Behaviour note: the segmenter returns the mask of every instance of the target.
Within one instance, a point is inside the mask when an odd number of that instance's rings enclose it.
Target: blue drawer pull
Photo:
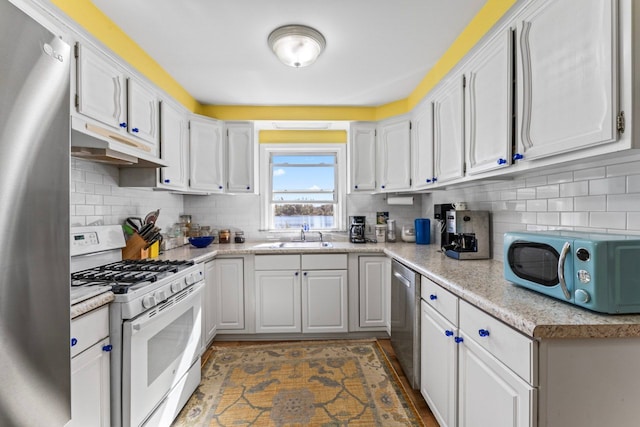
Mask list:
[[[449,337],[454,335],[454,332],[450,330],[445,330],[445,334],[448,338]]]
[[[507,160],[502,158],[500,158],[497,160],[497,164],[499,165],[503,165],[507,163]]]
[[[432,301],[437,299],[437,295],[435,294],[430,294],[430,296],[429,297],[431,301],[432,299]]]
[[[76,345],[78,342],[79,341],[75,338],[71,338],[71,345],[72,347]]]
[[[102,347],[102,349],[103,351],[108,352],[112,351],[112,347],[113,348],[111,344],[109,344]]]
[[[119,123],[119,125],[121,128],[125,128],[127,127],[127,123],[126,122],[123,122]]]
[[[520,160],[524,158],[523,154],[517,153],[513,155],[513,160]]]
[[[488,337],[490,334],[489,330],[483,329],[479,329],[478,332],[479,336],[482,337]]]
[[[463,342],[465,340],[461,337],[455,337],[454,339],[455,343],[459,344]]]

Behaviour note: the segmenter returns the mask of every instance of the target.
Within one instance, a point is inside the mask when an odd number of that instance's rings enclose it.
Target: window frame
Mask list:
[[[335,169],[336,169],[335,195],[334,228],[323,230],[330,231],[346,231],[346,181],[347,167],[346,144],[320,143],[315,144],[301,143],[270,144],[260,144],[260,180],[263,191],[260,191],[261,202],[260,206],[261,226],[262,231],[279,232],[291,232],[292,230],[273,228],[274,220],[271,207],[273,202],[271,169],[270,164],[271,155],[311,155],[326,154],[335,155],[336,161]]]

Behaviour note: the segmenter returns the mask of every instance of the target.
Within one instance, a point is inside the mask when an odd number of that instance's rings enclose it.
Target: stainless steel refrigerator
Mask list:
[[[0,0],[0,426],[63,426],[70,418],[70,362],[69,187],[70,104],[69,90],[70,47],[6,0]]]

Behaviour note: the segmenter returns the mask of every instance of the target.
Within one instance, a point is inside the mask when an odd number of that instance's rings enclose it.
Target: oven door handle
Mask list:
[[[565,264],[566,258],[570,250],[571,246],[570,242],[565,242],[561,251],[560,257],[558,263],[558,276],[560,285],[566,299],[571,301],[571,294],[568,289],[566,283],[564,271]]]

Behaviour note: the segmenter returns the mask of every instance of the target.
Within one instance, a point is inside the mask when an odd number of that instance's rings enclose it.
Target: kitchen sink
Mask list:
[[[283,249],[288,248],[293,249],[297,248],[302,249],[329,248],[333,248],[333,244],[329,242],[321,242],[294,241],[290,242],[276,242],[259,244],[254,246],[253,248],[258,249]]]

